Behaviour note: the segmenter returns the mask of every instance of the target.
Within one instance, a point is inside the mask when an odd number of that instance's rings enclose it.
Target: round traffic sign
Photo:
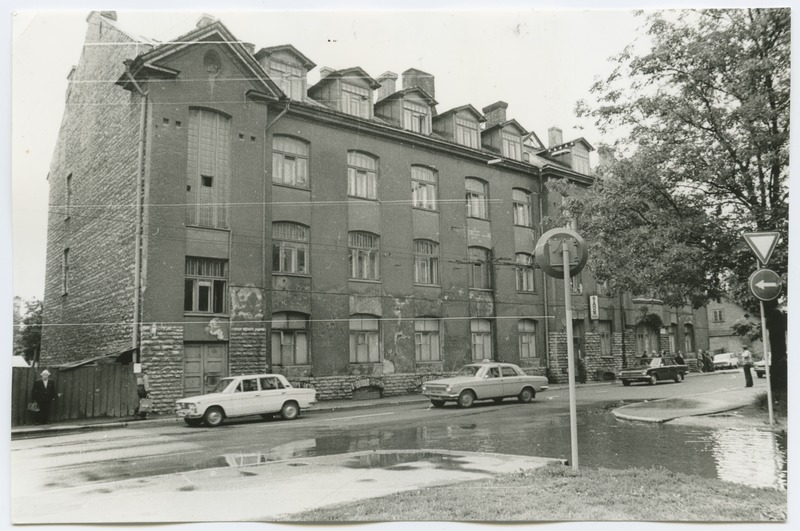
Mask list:
[[[537,242],[534,252],[534,259],[547,275],[563,279],[564,274],[563,259],[563,244],[567,245],[570,252],[570,267],[569,272],[570,276],[576,276],[584,267],[588,259],[588,254],[586,242],[578,233],[570,229],[562,228],[555,228],[544,233]]]
[[[770,301],[776,299],[780,294],[782,290],[782,281],[778,274],[769,269],[758,269],[749,277],[749,286],[751,291],[755,297],[763,301]]]

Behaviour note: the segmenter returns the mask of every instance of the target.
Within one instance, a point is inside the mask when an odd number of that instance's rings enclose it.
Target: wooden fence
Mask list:
[[[99,365],[60,370],[56,368],[49,368],[51,374],[50,379],[55,382],[58,395],[50,411],[50,421],[58,421],[99,417],[122,417],[131,416],[139,400],[136,391],[136,381],[131,365],[108,364]],[[30,424],[34,421],[33,414],[27,411],[27,405],[31,400],[33,383],[45,367],[40,367],[35,372],[29,368],[13,368],[12,381],[11,425],[16,426]]]

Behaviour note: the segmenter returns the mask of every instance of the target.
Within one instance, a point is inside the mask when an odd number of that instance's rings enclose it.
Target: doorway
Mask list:
[[[191,396],[209,393],[223,376],[227,373],[227,343],[184,343],[184,396]]]

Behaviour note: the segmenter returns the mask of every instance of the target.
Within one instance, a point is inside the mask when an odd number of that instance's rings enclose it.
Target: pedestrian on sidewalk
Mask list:
[[[741,354],[741,358],[746,382],[746,387],[753,387],[752,371],[753,361],[752,354],[748,348],[744,348]]]
[[[55,382],[49,379],[50,373],[46,368],[41,374],[41,379],[34,382],[32,393],[32,400],[38,404],[39,408],[35,420],[37,424],[46,424],[49,419],[49,410],[50,406],[56,397],[56,387]]]
[[[681,354],[681,351],[677,351],[677,352],[674,358],[675,363],[680,365],[684,365],[685,361]]]
[[[149,380],[146,373],[139,373],[137,376],[137,395],[139,399],[139,404],[134,409],[134,413],[135,419],[146,419],[149,411],[152,406],[152,399],[150,395]]]

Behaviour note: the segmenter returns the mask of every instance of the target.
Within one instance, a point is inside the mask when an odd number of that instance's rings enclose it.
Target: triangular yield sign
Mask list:
[[[780,235],[778,232],[760,232],[758,233],[745,233],[743,236],[750,247],[757,256],[761,263],[765,265],[767,264],[774,250]]]

